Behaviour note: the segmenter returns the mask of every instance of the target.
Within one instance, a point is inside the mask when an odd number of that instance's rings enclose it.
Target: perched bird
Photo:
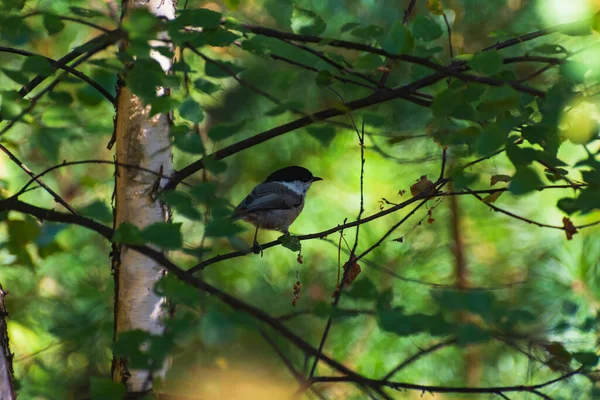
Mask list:
[[[289,227],[300,214],[304,206],[306,193],[313,182],[322,180],[322,178],[316,177],[307,169],[299,166],[290,166],[278,170],[269,175],[265,181],[255,187],[252,191],[235,209],[232,215],[233,220],[241,219],[255,225],[256,229],[253,242],[253,252],[258,255],[262,250],[257,240],[257,236],[259,228],[279,231],[289,235]]]

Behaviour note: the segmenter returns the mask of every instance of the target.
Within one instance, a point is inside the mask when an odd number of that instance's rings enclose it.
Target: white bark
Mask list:
[[[5,319],[7,315],[6,309],[4,303],[4,297],[6,293],[0,284],[0,313],[3,313],[0,316],[0,393],[0,399],[5,400],[16,400],[16,395],[14,389],[14,380],[12,362],[12,355],[10,351],[8,334],[7,331],[7,327]]]
[[[149,118],[149,106],[144,106],[138,97],[134,96],[127,87],[121,87],[117,102],[116,133],[116,144],[117,162],[135,165],[168,175],[173,171],[171,147],[169,137],[170,117],[165,114],[159,114]],[[161,335],[164,329],[162,319],[164,299],[153,293],[153,286],[163,273],[163,269],[154,261],[122,245],[120,255],[120,261],[115,269],[116,290],[115,325],[116,337],[121,332],[138,329]],[[141,171],[119,167],[116,179],[116,222],[117,226],[123,222],[128,222],[137,226],[141,229],[156,222],[162,222],[168,220],[168,210],[158,201],[153,199],[152,189],[156,186],[157,177]],[[152,376],[146,370],[134,370],[127,368],[127,363],[120,360],[115,363],[113,379],[117,381],[126,380],[129,392],[150,391],[153,377],[164,375],[166,366]],[[147,7],[153,14],[174,19],[175,9],[175,0],[126,0],[128,10],[138,7]],[[158,54],[152,54],[166,72],[170,67],[172,61]]]

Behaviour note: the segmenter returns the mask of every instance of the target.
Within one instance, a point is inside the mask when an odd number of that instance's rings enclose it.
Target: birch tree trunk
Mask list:
[[[0,344],[1,348],[0,355],[0,399],[7,400],[16,400],[16,397],[14,389],[14,380],[12,362],[12,354],[10,351],[7,327],[5,319],[8,315],[4,303],[4,297],[6,293],[0,284],[0,313],[2,314],[0,317]]]
[[[139,329],[155,334],[160,334],[164,331],[163,320],[163,307],[164,299],[153,293],[153,286],[165,271],[157,263],[125,246],[121,246],[113,256],[113,267],[115,275],[115,340],[121,332]],[[115,132],[117,162],[135,165],[168,175],[173,171],[171,145],[169,138],[170,118],[169,114],[158,114],[149,118],[150,106],[144,106],[140,99],[121,83],[118,93]],[[157,177],[143,171],[118,167],[115,187],[116,195],[115,226],[127,222],[135,225],[141,229],[156,222],[165,222],[168,218],[168,209],[155,198],[155,191],[157,187]],[[152,379],[158,376],[162,377],[166,371],[166,365],[151,375],[150,371],[129,369],[126,359],[113,360],[113,380],[126,383],[128,392],[140,392],[152,389]],[[171,19],[175,17],[175,0],[123,0],[123,15],[138,7],[146,7],[155,15]],[[164,70],[168,71],[171,66],[171,60],[156,53],[151,56],[159,62]],[[159,95],[164,95],[164,89],[159,89]]]

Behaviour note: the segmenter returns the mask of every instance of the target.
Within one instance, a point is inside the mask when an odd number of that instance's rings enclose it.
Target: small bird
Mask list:
[[[304,206],[306,193],[313,182],[322,180],[322,178],[314,176],[308,169],[298,166],[290,166],[278,170],[270,174],[264,182],[256,186],[252,191],[235,209],[232,216],[235,221],[240,219],[253,224],[256,228],[253,243],[253,252],[258,255],[262,250],[257,240],[257,236],[259,228],[280,231],[287,235],[289,227],[300,214]]]

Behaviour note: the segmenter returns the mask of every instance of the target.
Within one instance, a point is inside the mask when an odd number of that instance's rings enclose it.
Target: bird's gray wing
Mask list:
[[[300,206],[302,202],[302,196],[280,184],[271,182],[262,183],[255,187],[251,193],[237,206],[233,213],[233,217],[240,217],[247,213],[251,212],[273,210],[282,210],[289,209]]]

